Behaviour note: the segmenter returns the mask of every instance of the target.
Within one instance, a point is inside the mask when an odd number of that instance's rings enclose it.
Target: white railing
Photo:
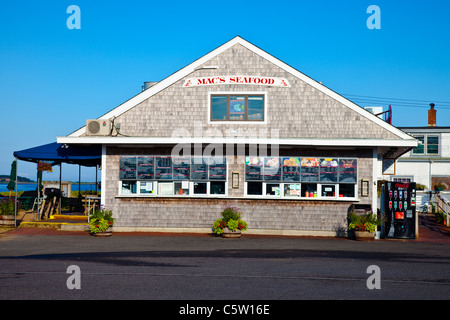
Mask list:
[[[436,206],[438,210],[442,210],[446,215],[447,222],[447,226],[449,226],[450,214],[450,201],[445,195],[440,192],[436,192],[435,196]]]

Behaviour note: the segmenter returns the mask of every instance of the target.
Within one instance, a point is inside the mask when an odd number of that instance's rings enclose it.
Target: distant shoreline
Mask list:
[[[96,182],[81,182],[75,181],[77,182],[72,181],[68,181],[71,182],[73,184],[96,184]],[[37,184],[37,181],[29,181],[25,182],[19,181],[16,183],[21,184]],[[55,182],[59,183],[59,181],[51,180],[43,180],[42,183],[50,182],[55,183]],[[10,182],[8,181],[0,181],[0,184],[7,184]],[[62,181],[62,183],[69,182],[67,181]],[[100,183],[100,181],[97,182]]]

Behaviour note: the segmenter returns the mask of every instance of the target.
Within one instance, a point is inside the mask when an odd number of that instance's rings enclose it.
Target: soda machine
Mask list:
[[[404,239],[415,239],[416,235],[416,183],[414,182],[405,183],[401,182],[385,182],[383,190],[384,206],[383,205],[384,221],[384,236],[389,238]]]

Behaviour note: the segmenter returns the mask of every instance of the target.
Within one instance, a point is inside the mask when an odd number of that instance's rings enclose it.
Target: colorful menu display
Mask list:
[[[351,183],[355,183],[357,179],[357,160],[355,159],[339,159],[339,182]]]
[[[301,161],[301,181],[308,182],[317,182],[319,178],[319,159],[317,158],[302,158]]]
[[[265,158],[264,159],[264,181],[281,181],[281,171],[280,162],[278,157],[267,157]]]
[[[321,158],[320,161],[320,181],[323,182],[337,182],[338,180],[338,161],[337,159],[329,158]]]
[[[246,157],[245,177],[246,181],[264,181],[303,182],[327,182],[334,183],[338,182],[347,183],[355,183],[357,178],[357,159],[317,158],[285,157]]]
[[[289,158],[282,158],[282,173],[283,181],[295,182],[299,182],[300,180],[301,166],[301,158],[293,157]]]
[[[247,181],[262,181],[263,179],[263,163],[262,158],[258,157],[246,157],[246,167],[245,176]]]

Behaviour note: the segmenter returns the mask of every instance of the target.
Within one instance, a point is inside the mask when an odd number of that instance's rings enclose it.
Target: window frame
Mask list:
[[[267,124],[267,119],[268,99],[266,91],[228,91],[224,92],[208,92],[208,124],[241,124],[245,123],[252,124]],[[246,105],[245,112],[245,119],[241,120],[230,120],[229,107],[230,96],[245,96]],[[248,96],[263,96],[263,120],[248,120]],[[227,96],[227,120],[218,120],[212,119],[212,100],[213,96]]]
[[[190,197],[228,197],[228,181],[222,181],[224,180],[216,181],[212,180],[212,181],[174,180],[167,181],[161,180],[160,181],[154,180],[118,180],[118,196],[121,197]],[[178,194],[175,191],[175,183],[181,183],[184,181],[188,181],[188,188],[184,189],[189,191],[188,193]],[[211,193],[211,183],[224,183],[224,194],[215,193]],[[141,193],[141,186],[140,186],[142,182],[147,183],[151,182],[153,185],[153,193]],[[206,183],[206,193],[194,193],[194,183]],[[123,193],[123,183],[134,183],[136,192]],[[173,191],[169,194],[161,194],[160,189],[162,185],[167,185],[171,188],[167,188]]]
[[[274,198],[288,200],[333,200],[356,201],[358,200],[358,183],[331,183],[301,182],[295,183],[291,182],[249,181],[245,181],[244,192],[245,198],[259,198],[272,199]],[[262,187],[262,194],[248,194],[248,183],[261,183]],[[280,188],[280,195],[270,195],[264,194],[267,188],[267,184],[279,184]],[[341,196],[340,189],[340,185],[344,185],[342,184],[353,186],[354,190],[353,192],[354,196],[350,197]],[[290,185],[293,184],[300,185],[298,195],[289,195],[285,194],[285,185]],[[308,194],[306,197],[301,186],[305,184],[311,184],[316,186],[316,191]],[[329,186],[333,186],[335,191],[334,190],[334,195],[330,196],[323,195],[324,188]]]
[[[423,143],[421,144],[422,148],[422,152],[415,152],[415,151],[418,147],[415,148],[411,150],[410,156],[440,156],[441,152],[441,144],[442,138],[440,134],[436,133],[419,133],[415,134],[412,134],[413,137],[419,140],[419,138],[423,138]],[[428,138],[430,137],[437,137],[439,143],[435,144],[430,144],[428,142]],[[428,151],[428,149],[429,145],[437,146],[437,153],[432,153]]]

